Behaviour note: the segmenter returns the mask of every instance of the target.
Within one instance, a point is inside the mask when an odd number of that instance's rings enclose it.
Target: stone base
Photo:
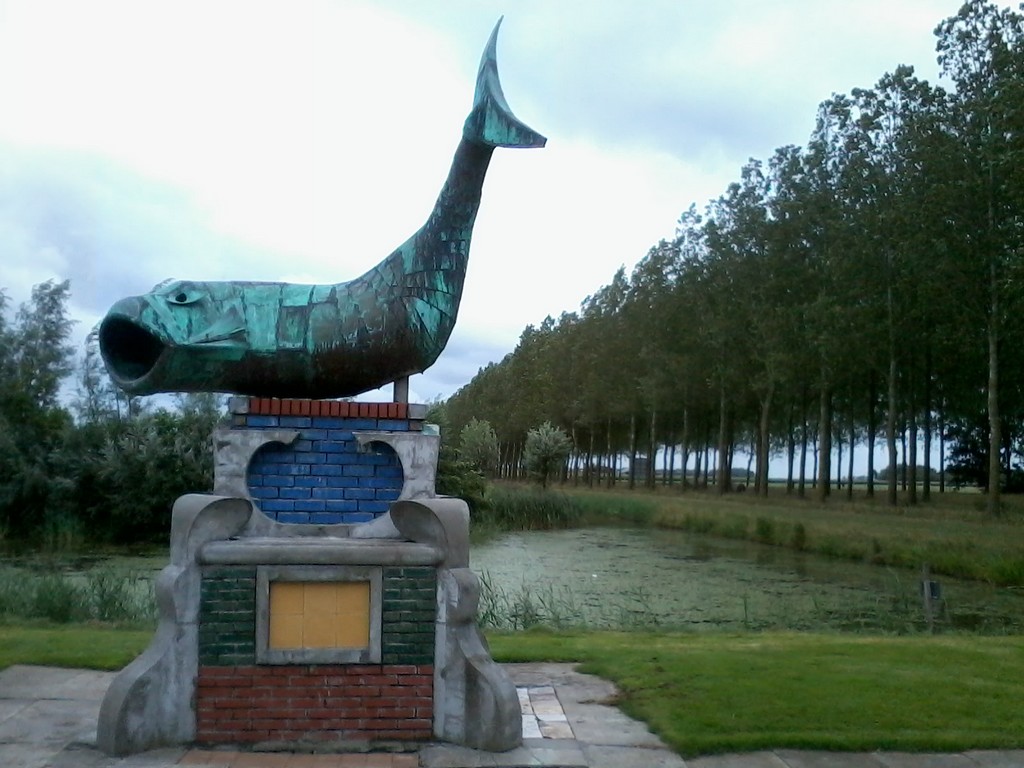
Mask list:
[[[342,452],[355,459],[347,477],[367,477],[361,457],[388,450],[402,468],[401,490],[386,512],[363,524],[292,524],[267,517],[248,496],[251,457],[269,442],[289,443],[297,453],[318,453],[316,440],[331,442],[330,427],[315,426],[315,420],[348,418],[327,415],[286,417],[283,404],[275,427],[218,431],[218,489],[228,495],[190,495],[179,498],[172,512],[170,563],[155,583],[161,623],[149,648],[116,677],[102,704],[96,743],[108,754],[123,755],[160,747],[196,743],[257,743],[286,741],[419,740],[434,738],[479,749],[504,752],[522,743],[521,713],[514,685],[491,657],[476,623],[480,581],[468,567],[468,508],[464,501],[433,495],[438,437],[413,430],[384,430],[378,418],[374,430],[353,430],[349,438],[358,450]],[[364,650],[338,649],[356,655],[342,663],[320,660],[319,651],[267,648],[267,589],[275,580],[347,582],[364,580],[370,584],[370,643]],[[308,419],[310,426],[282,424],[284,418]],[[321,477],[298,469],[292,477]],[[323,437],[302,430],[327,430]]]

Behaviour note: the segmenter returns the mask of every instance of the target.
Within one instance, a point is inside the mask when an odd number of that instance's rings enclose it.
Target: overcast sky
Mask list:
[[[459,320],[446,350],[432,369],[411,381],[413,400],[451,395],[483,366],[512,350],[524,326],[575,309],[623,264],[629,269],[660,239],[672,237],[680,212],[721,195],[750,156],[766,160],[777,146],[807,143],[818,104],[832,94],[870,85],[904,62],[930,81],[936,77],[933,28],[960,8],[957,1],[923,0],[386,0],[196,1],[0,0],[0,285],[17,305],[39,281],[70,278],[78,342],[118,298],[147,291],[165,278],[278,280],[333,283],[353,278],[384,257],[424,222],[445,177],[472,99],[479,55],[498,16],[505,15],[498,43],[498,66],[506,98],[519,119],[549,138],[545,150],[496,150],[484,188]]]

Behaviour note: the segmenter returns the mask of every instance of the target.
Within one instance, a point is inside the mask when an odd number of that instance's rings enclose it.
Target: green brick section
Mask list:
[[[383,568],[382,639],[382,664],[415,665],[433,664],[434,658],[435,624],[437,608],[436,599],[436,570],[432,567]]]
[[[230,666],[255,664],[256,603],[256,567],[214,567],[204,569],[201,588],[199,643],[199,661],[202,666]],[[430,566],[383,568],[381,645],[382,663],[393,665],[433,665],[434,653],[436,609],[436,569]]]
[[[256,567],[218,567],[203,569],[201,588],[199,637],[199,665],[227,666],[255,664],[256,607],[255,603]]]

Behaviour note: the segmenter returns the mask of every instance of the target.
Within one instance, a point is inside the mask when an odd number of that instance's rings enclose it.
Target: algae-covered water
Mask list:
[[[682,531],[599,527],[558,531],[507,533],[472,549],[471,565],[484,581],[481,615],[484,625],[517,628],[535,625],[720,630],[790,629],[794,630],[891,632],[928,631],[918,572],[842,561],[749,542],[714,538]],[[942,600],[934,604],[932,627],[936,632],[961,630],[985,633],[1024,633],[1024,591],[940,577]],[[16,572],[33,576],[61,572],[79,585],[86,585],[97,568],[129,578],[132,596],[151,601],[151,580],[167,561],[167,555],[120,557],[93,555],[64,558],[4,558],[6,591],[21,592]],[[5,592],[0,588],[0,609]]]
[[[700,630],[789,629],[891,631],[895,632],[928,630],[919,572],[844,562],[753,543],[712,538],[686,532],[651,529],[589,528],[563,531],[511,533],[473,549],[471,564],[485,582],[483,610],[492,623],[507,626],[528,625],[539,619],[560,625],[639,626]],[[997,633],[1024,631],[1024,595],[1021,590],[999,589],[983,584],[940,578],[943,600],[933,605],[933,628],[940,632],[955,629]]]

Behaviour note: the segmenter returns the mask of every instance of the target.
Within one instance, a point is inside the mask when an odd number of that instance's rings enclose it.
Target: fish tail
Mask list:
[[[502,19],[498,20],[482,55],[477,80],[473,109],[465,123],[463,135],[467,140],[493,147],[511,147],[516,148],[543,147],[546,143],[546,138],[524,124],[513,114],[506,101],[499,80],[496,57],[496,40]]]

